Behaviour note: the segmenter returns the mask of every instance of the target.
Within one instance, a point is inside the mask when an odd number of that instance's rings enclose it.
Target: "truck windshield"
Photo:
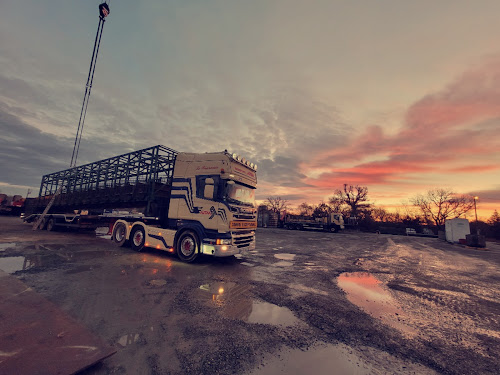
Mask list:
[[[236,182],[234,183],[229,183],[225,182],[225,199],[227,202],[239,204],[243,205],[254,206],[255,200],[255,189],[249,187]]]

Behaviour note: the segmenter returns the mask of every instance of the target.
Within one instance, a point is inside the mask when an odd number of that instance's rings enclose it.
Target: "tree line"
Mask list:
[[[279,214],[286,211],[308,216],[322,216],[327,213],[337,212],[343,214],[344,218],[350,218],[346,222],[355,223],[359,229],[375,231],[382,227],[410,227],[422,231],[423,227],[436,230],[443,230],[446,219],[459,218],[474,211],[475,197],[455,193],[452,189],[438,188],[432,189],[423,194],[416,195],[407,202],[402,202],[401,207],[394,212],[390,212],[370,202],[368,196],[368,187],[364,186],[343,184],[343,188],[335,190],[333,195],[327,201],[315,205],[304,202],[293,210],[288,200],[278,197],[268,197],[265,205],[268,209]],[[486,221],[475,220],[471,222],[471,230],[474,234],[477,229],[488,237],[500,239],[500,217],[496,209],[492,216]]]

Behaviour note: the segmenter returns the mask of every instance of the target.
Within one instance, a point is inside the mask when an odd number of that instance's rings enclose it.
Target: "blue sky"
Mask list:
[[[146,1],[112,0],[111,13],[106,22],[80,152],[81,164],[160,143],[180,151],[217,151],[225,149],[245,155],[260,165],[258,198],[280,195],[295,204],[305,201],[320,203],[345,183],[367,185],[376,204],[395,205],[413,195],[437,186],[480,195],[488,217],[500,201],[500,137],[500,44],[499,1],[308,1],[288,0],[236,1]],[[98,1],[22,1],[4,0],[0,6],[0,165],[0,192],[23,194],[29,186],[36,190],[42,175],[65,168],[69,163],[98,21]]]

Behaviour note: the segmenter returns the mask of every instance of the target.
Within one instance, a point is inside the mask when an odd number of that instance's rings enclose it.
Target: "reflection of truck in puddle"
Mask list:
[[[256,210],[254,205],[256,182],[256,166],[238,155],[225,152],[199,154],[193,153],[179,153],[164,146],[155,146],[141,150],[43,176],[39,196],[31,205],[32,214],[26,216],[25,221],[39,223],[38,229],[54,230],[59,227],[94,229],[107,223],[112,229],[112,240],[120,246],[130,245],[136,252],[148,247],[176,253],[183,261],[193,261],[200,253],[216,256],[228,256],[255,248]],[[51,210],[43,216],[42,212],[48,205]]]
[[[215,282],[202,285],[198,288],[202,291],[200,297],[205,298],[211,295],[211,299],[208,304],[219,309],[224,316],[231,319],[238,319],[250,323],[255,323],[286,326],[292,326],[300,322],[288,308],[279,306],[263,301],[255,300],[252,295],[250,286],[231,282]]]
[[[210,303],[216,307],[222,309],[224,315],[229,318],[234,319],[239,319],[247,321],[252,311],[252,300],[250,294],[250,287],[246,285],[239,285],[233,282],[213,282],[215,283],[205,284],[200,286],[199,289],[212,296]]]

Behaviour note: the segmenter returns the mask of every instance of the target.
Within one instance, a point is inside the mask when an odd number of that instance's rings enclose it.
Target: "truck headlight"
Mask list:
[[[217,239],[216,241],[216,245],[230,245],[231,243],[231,239]]]

